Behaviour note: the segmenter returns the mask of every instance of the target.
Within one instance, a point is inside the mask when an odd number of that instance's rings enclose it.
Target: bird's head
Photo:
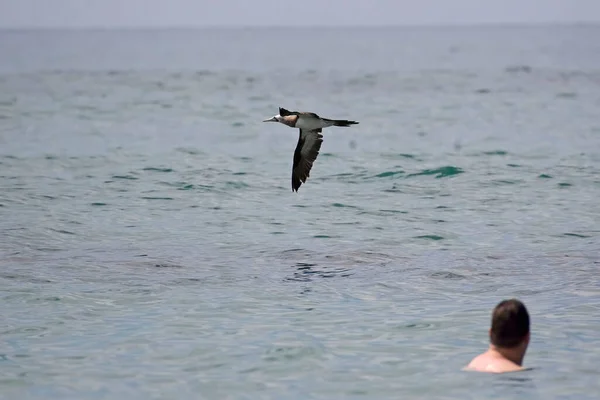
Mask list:
[[[263,120],[263,122],[282,122],[282,116],[280,115],[276,115],[272,117],[267,119]]]

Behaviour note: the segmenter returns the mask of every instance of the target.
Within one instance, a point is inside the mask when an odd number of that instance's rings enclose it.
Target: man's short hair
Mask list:
[[[528,311],[523,303],[516,299],[502,300],[494,309],[492,314],[491,331],[490,338],[493,345],[497,347],[506,348],[512,348],[518,346],[524,339],[529,332],[530,324]]]

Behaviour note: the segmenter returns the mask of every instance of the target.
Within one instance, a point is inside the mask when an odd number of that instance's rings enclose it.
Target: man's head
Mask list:
[[[502,348],[515,348],[521,345],[528,346],[530,335],[530,324],[529,315],[527,310],[523,303],[516,299],[502,300],[495,308],[492,314],[490,337],[491,342],[495,347]]]

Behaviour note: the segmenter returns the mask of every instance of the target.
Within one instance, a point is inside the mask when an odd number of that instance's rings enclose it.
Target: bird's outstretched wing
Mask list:
[[[310,174],[310,171],[319,153],[323,139],[322,130],[321,128],[313,130],[304,130],[300,129],[298,142],[294,154],[292,173],[292,190],[297,192],[302,183],[305,183]]]

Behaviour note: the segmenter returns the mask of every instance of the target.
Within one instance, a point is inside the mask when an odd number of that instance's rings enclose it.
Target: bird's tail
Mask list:
[[[347,127],[351,125],[358,124],[359,122],[348,120],[336,120],[324,119],[325,121],[330,122],[335,126],[343,127]]]

